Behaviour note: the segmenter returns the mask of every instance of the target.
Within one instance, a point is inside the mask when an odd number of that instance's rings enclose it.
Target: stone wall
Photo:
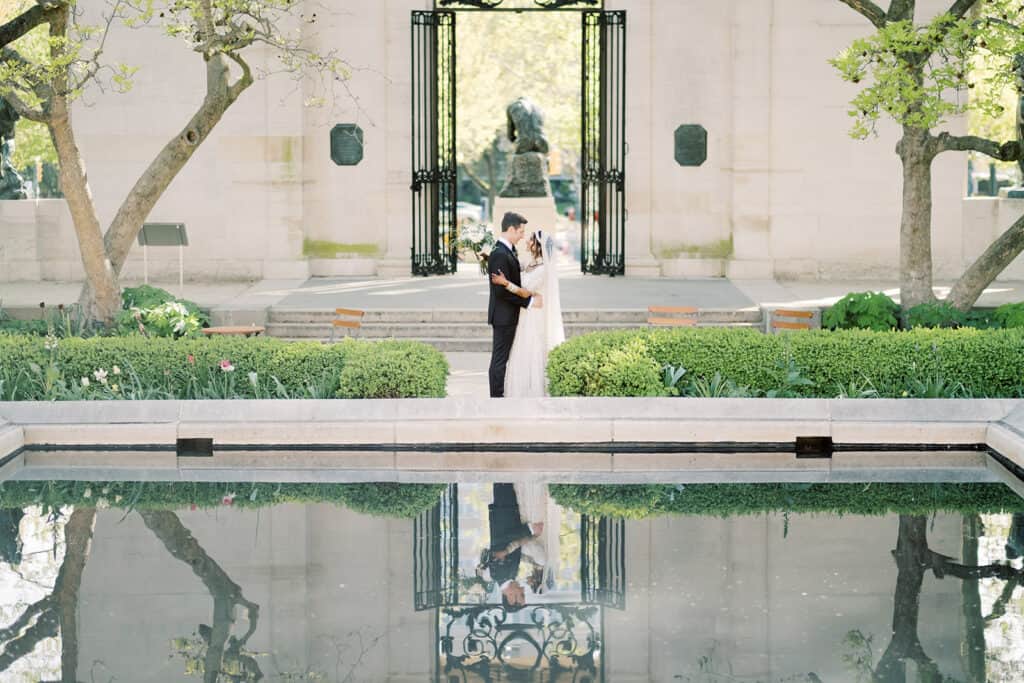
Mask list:
[[[606,7],[627,11],[627,274],[638,276],[727,275],[734,278],[891,279],[897,264],[901,177],[894,126],[881,124],[876,138],[860,141],[849,139],[847,107],[856,88],[841,81],[826,60],[871,28],[866,20],[838,0],[733,0],[711,3],[696,0],[607,0]],[[410,159],[410,11],[432,8],[431,0],[340,0],[303,30],[311,46],[343,55],[351,66],[351,77],[327,108],[304,108],[302,100],[325,94],[319,81],[294,82],[281,74],[258,80],[229,111],[154,208],[149,221],[185,221],[191,242],[185,256],[185,278],[218,280],[351,274],[408,275],[411,240]],[[152,28],[119,29],[108,43],[109,58],[140,67],[128,94],[91,95],[76,106],[76,123],[101,221],[107,224],[133,183],[160,148],[182,128],[203,96],[203,60],[181,43]],[[36,255],[20,246],[32,242],[27,208],[3,209],[0,279],[78,279],[81,273],[74,236],[60,209],[37,210]],[[935,273],[940,278],[954,277],[980,244],[979,222],[1005,223],[1008,213],[996,215],[970,203],[962,208],[966,162],[961,154],[944,154],[933,164]],[[673,132],[683,123],[700,123],[708,130],[708,159],[701,167],[680,167],[673,158]],[[336,123],[358,123],[364,131],[364,157],[357,166],[336,166],[329,157],[329,131]],[[172,278],[178,268],[174,249],[150,252],[151,276]],[[307,258],[303,246],[308,239],[340,250],[339,258]],[[135,249],[126,267],[128,277],[142,277],[141,249]],[[257,71],[274,70],[273,58],[267,53],[253,60]],[[924,7],[945,7],[939,0],[930,0]],[[949,128],[961,133],[962,121]]]

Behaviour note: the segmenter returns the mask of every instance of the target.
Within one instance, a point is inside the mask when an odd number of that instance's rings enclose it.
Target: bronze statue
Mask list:
[[[543,131],[544,119],[540,108],[526,97],[520,97],[507,106],[507,114],[508,136],[509,140],[516,143],[515,153],[520,154],[529,152],[548,153],[549,145]]]
[[[12,164],[12,159],[14,150],[15,128],[16,123],[20,117],[11,105],[4,98],[0,97],[0,200],[11,199],[24,199],[28,197],[23,180]]]

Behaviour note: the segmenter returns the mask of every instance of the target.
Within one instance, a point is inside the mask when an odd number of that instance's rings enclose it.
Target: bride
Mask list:
[[[501,271],[491,276],[492,283],[506,288],[521,297],[528,298],[536,294],[543,294],[543,308],[528,308],[521,311],[507,366],[504,396],[509,397],[542,397],[547,395],[545,370],[549,351],[565,340],[561,311],[553,238],[540,230],[535,230],[528,239],[528,248],[533,260],[522,269],[522,286],[518,287],[507,280]]]

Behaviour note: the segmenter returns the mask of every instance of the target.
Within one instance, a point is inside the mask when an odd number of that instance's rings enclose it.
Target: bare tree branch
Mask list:
[[[490,185],[476,174],[467,163],[460,164],[460,165],[468,178],[478,186],[483,191],[489,193],[491,189]]]
[[[915,0],[892,0],[886,18],[888,22],[905,21],[914,19],[915,7]]]
[[[977,4],[977,0],[955,0],[955,1],[947,12],[957,19],[963,18],[972,7]]]
[[[967,310],[974,304],[987,287],[1024,249],[1024,216],[1021,216],[980,255],[967,269],[955,283],[946,299],[947,303],[961,310]]]
[[[53,6],[64,3],[50,2],[45,3],[41,2],[4,24],[0,26],[0,47],[6,46],[22,37],[38,26],[49,21],[53,13]]]
[[[934,155],[947,151],[976,151],[1002,161],[1015,161],[1021,158],[1021,144],[1017,141],[1011,141],[1000,143],[989,139],[971,135],[961,136],[955,136],[944,131],[934,138],[932,143]]]
[[[870,0],[839,0],[864,16],[877,28],[883,28],[887,22],[886,14],[880,7]]]
[[[25,102],[15,92],[9,92],[1,97],[8,102],[21,117],[32,121],[45,123],[48,119],[48,115],[41,109],[33,108]]]

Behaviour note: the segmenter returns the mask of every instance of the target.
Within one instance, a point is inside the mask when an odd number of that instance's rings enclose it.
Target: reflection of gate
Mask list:
[[[619,609],[625,609],[625,528],[623,519],[597,518],[583,515],[581,519],[581,572],[582,598],[584,602],[603,605]]]
[[[455,13],[450,11],[416,12],[412,12],[412,217],[413,222],[412,273],[418,275],[442,274],[456,271],[456,179],[455,116]]]
[[[625,273],[624,231],[626,214],[625,207],[625,24],[626,16],[624,11],[587,11],[583,13],[582,86],[581,212],[582,238],[581,266],[584,272],[614,275]]]
[[[414,595],[414,610],[419,611],[456,603],[458,599],[458,518],[457,485],[451,483],[442,495],[437,505],[419,515],[414,521],[413,539]]]

